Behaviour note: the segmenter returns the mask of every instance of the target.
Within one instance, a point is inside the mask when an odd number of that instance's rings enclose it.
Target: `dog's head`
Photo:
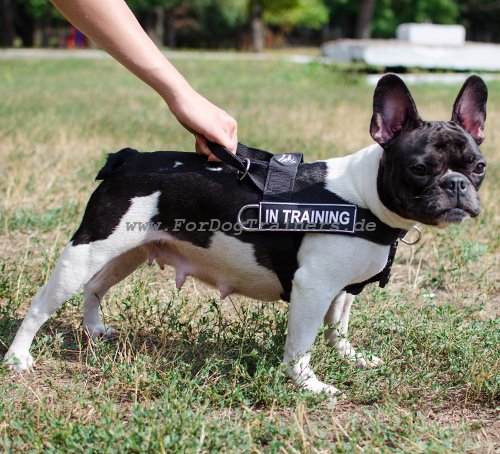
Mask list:
[[[484,125],[486,117],[487,87],[479,76],[470,76],[465,82],[454,104],[450,121],[425,121],[420,118],[414,101],[408,89],[401,79],[395,75],[389,73],[379,81],[374,94],[374,109],[370,129],[373,138],[384,149],[378,176],[378,190],[381,201],[388,208],[402,217],[426,224],[440,226],[461,222],[469,217],[476,217],[480,211],[478,190],[485,175],[486,163],[478,147],[484,139]]]

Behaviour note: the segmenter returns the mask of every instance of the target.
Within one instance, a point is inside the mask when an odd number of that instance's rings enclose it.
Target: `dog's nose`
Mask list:
[[[467,181],[465,177],[454,174],[456,175],[451,175],[444,180],[441,185],[442,187],[453,194],[460,195],[464,195],[467,190]]]

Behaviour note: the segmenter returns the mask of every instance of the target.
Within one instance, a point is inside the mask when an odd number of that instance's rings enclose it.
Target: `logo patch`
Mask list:
[[[300,163],[301,157],[294,154],[289,154],[285,153],[285,154],[278,155],[277,160],[279,162],[282,164],[289,165],[295,165]]]

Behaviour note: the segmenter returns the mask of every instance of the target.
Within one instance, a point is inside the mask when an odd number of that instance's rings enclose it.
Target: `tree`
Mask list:
[[[302,27],[316,30],[321,28],[328,20],[329,13],[327,8],[322,0],[298,0],[294,6],[280,11],[267,11],[264,15],[264,21],[265,23],[282,29],[287,32],[296,27]]]
[[[460,10],[458,4],[455,0],[378,0],[375,10],[373,22],[373,35],[382,38],[394,38],[396,29],[399,24],[409,22],[428,22],[440,24],[450,24],[457,23]]]
[[[250,12],[252,35],[252,39],[254,50],[258,52],[262,51],[265,43],[265,24],[276,27],[286,32],[288,32],[295,27],[302,27],[314,29],[320,29],[328,20],[328,10],[322,0],[250,0],[249,8]]]
[[[347,0],[325,0],[330,13],[330,26],[341,36],[347,37],[366,38],[372,36],[379,38],[394,38],[396,29],[399,24],[407,22],[429,22],[441,24],[458,23],[462,3],[473,2],[477,0],[462,0],[458,2],[454,0],[362,0],[358,2],[354,2]]]
[[[367,39],[371,37],[373,15],[375,10],[376,0],[362,0],[361,3],[357,21],[356,31],[355,37],[359,39]]]
[[[319,29],[328,19],[328,11],[322,0],[129,0],[129,4],[140,19],[141,23],[157,44],[165,44],[175,48],[180,38],[184,45],[210,47],[219,46],[230,41],[233,46],[243,27],[248,27],[251,33],[253,49],[260,53],[265,47],[266,24],[287,32],[296,27]]]
[[[232,37],[232,46],[234,46],[234,37],[238,28],[247,21],[248,7],[248,0],[129,0],[128,3],[151,38],[159,45],[167,45],[172,48],[177,47],[179,40],[187,41],[188,45],[196,47],[202,46],[211,47],[226,40],[228,36]]]
[[[278,14],[282,13],[288,9],[296,7],[300,0],[249,0],[248,8],[249,12],[252,36],[253,51],[260,52],[264,49],[265,43],[265,31],[264,14]]]
[[[48,0],[0,0],[0,47],[9,47],[13,45],[15,38],[20,38],[23,46],[33,46],[35,33],[40,26],[51,21],[60,21],[62,17]]]
[[[459,5],[460,11],[460,21],[467,29],[467,39],[474,41],[491,41],[500,42],[500,30],[498,26],[500,22],[500,2],[492,0],[461,0]]]
[[[0,0],[0,47],[11,47],[13,43],[14,37],[14,4],[13,0]]]

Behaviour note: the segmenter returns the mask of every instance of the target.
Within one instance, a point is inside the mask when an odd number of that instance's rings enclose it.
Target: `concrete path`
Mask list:
[[[299,54],[263,53],[241,52],[213,52],[209,51],[205,52],[193,51],[172,51],[168,50],[163,52],[169,59],[176,60],[201,60],[236,61],[280,61],[301,64],[305,64],[317,61],[323,61],[324,57]],[[0,60],[15,59],[65,59],[69,58],[82,59],[95,59],[110,58],[106,52],[98,49],[79,49],[75,50],[61,49],[37,49],[31,48],[21,49],[13,48],[11,49],[0,49]]]

